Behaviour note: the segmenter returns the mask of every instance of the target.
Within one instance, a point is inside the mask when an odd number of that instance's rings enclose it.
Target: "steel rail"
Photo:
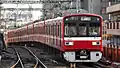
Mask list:
[[[37,68],[38,64],[38,60],[36,58],[36,65],[35,63],[34,68]]]
[[[15,67],[19,62],[21,66],[21,68],[24,68],[24,66],[21,59],[20,55],[16,49],[14,48],[13,48],[17,55],[18,60],[14,65],[13,64],[11,68],[15,68]]]
[[[42,66],[43,68],[47,68],[47,66],[35,55],[29,48],[25,47],[24,48],[26,49],[35,57]],[[39,65],[37,64],[33,67],[35,68]]]
[[[18,60],[14,65],[13,64],[11,68],[16,68],[14,67],[18,64],[20,60],[18,58]]]

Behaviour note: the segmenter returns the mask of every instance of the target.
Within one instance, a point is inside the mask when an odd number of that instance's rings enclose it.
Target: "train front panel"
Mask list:
[[[65,17],[64,16],[63,23],[63,49],[64,53],[63,51],[63,56],[67,61],[72,62],[96,62],[101,59],[102,55],[102,40],[101,36],[102,32],[101,29],[102,31],[102,19],[101,17],[97,15],[87,14],[80,14],[78,15],[73,15]]]

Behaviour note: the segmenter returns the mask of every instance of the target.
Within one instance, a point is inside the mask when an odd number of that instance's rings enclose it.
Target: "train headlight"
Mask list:
[[[73,46],[74,44],[74,42],[67,42],[69,41],[65,42],[65,45],[68,46]]]
[[[92,42],[92,45],[100,45],[100,42]]]

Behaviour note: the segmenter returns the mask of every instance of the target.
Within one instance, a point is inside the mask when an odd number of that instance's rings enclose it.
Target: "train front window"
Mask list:
[[[65,24],[65,36],[76,36],[77,35],[77,31],[76,26],[75,24]]]
[[[90,24],[89,25],[89,36],[99,36],[100,34],[100,24],[99,23],[95,24],[97,23],[92,23]]]
[[[96,37],[100,36],[100,18],[96,16],[71,16],[64,19],[64,36],[67,37],[95,37],[98,36]]]
[[[86,24],[84,23],[80,23],[78,27],[78,35],[81,36],[86,36],[87,35],[86,28]]]

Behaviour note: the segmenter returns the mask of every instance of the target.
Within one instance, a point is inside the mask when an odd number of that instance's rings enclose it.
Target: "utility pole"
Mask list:
[[[2,3],[0,1],[0,28],[1,26],[2,21],[1,18],[1,7],[2,9],[1,5]]]
[[[109,13],[109,20],[111,20],[111,15]],[[111,1],[107,2],[109,3],[109,6],[111,6]]]
[[[79,13],[79,9],[81,9],[81,0],[76,0],[76,5],[77,13]]]

